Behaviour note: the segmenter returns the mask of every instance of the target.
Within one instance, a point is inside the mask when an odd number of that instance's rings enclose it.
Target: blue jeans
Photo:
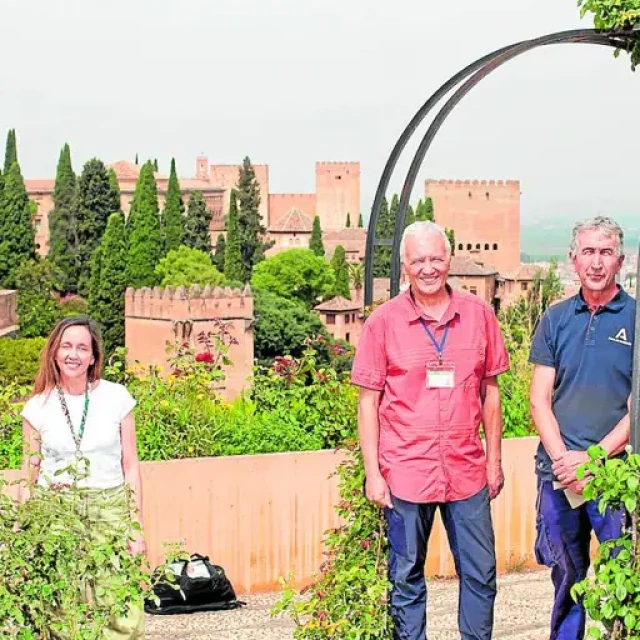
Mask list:
[[[583,606],[572,599],[570,592],[573,585],[586,577],[590,562],[590,542],[592,529],[600,543],[620,537],[624,518],[623,512],[607,510],[604,515],[599,514],[597,501],[588,501],[576,509],[572,509],[563,490],[554,490],[552,481],[540,481],[538,487],[538,502],[537,509],[535,553],[537,562],[551,568],[555,594],[551,620],[550,640],[578,640],[584,638],[586,614]]]
[[[415,504],[393,497],[394,509],[384,509],[388,525],[387,533],[390,546],[391,613],[394,621],[394,640],[424,640],[426,636],[426,611],[427,593],[424,571],[428,542],[437,508],[440,509],[460,583],[458,623],[462,639],[490,639],[492,634],[496,579],[495,544],[488,491],[486,487],[472,497],[455,502],[438,504]]]

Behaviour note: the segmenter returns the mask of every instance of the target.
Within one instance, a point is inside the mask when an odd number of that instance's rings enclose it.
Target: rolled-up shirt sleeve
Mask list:
[[[490,309],[485,313],[486,331],[485,368],[484,378],[489,378],[494,377],[507,371],[510,367],[509,357],[501,331],[499,323],[493,311]]]
[[[355,385],[374,390],[380,391],[384,389],[387,372],[387,359],[384,344],[384,317],[372,315],[364,324],[363,331],[359,340],[351,372],[351,382]]]

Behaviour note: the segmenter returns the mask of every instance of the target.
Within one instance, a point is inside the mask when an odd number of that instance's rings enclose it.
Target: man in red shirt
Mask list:
[[[460,581],[458,626],[463,639],[489,639],[492,633],[496,580],[495,544],[489,502],[500,493],[504,480],[501,463],[502,416],[497,376],[509,369],[509,360],[494,311],[478,297],[464,292],[455,292],[446,284],[452,252],[444,230],[431,222],[416,222],[406,228],[401,242],[401,257],[411,287],[374,311],[365,324],[352,369],[352,382],[360,387],[359,414],[359,437],[365,465],[367,498],[385,508],[390,548],[391,611],[394,621],[394,640],[425,640],[427,587],[424,578],[425,557],[436,510],[439,506]],[[479,434],[481,422],[486,436],[486,457]]]

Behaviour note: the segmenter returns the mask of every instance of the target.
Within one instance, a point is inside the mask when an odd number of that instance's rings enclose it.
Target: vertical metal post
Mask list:
[[[633,373],[632,378],[630,439],[630,443],[634,453],[640,452],[640,247],[639,245],[635,293],[636,305],[635,326],[633,344]]]

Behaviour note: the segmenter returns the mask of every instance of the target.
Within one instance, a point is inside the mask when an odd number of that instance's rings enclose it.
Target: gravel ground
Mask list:
[[[293,636],[293,624],[286,618],[271,618],[269,612],[279,594],[240,596],[249,605],[241,610],[177,616],[148,616],[146,639],[153,640],[291,640]],[[495,639],[540,640],[548,638],[548,627],[552,597],[552,589],[548,571],[514,573],[499,579],[499,593],[496,604],[494,635]],[[455,579],[429,582],[429,599],[428,616],[430,640],[447,640],[460,638],[457,626],[457,611],[458,585]]]

